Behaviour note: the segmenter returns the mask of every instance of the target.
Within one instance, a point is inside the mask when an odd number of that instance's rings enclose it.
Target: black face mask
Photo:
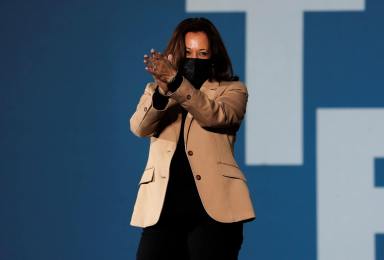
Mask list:
[[[199,89],[204,82],[211,76],[211,60],[209,59],[187,58],[186,57],[183,61],[182,68],[182,73],[185,78],[189,81],[191,82],[194,87]]]

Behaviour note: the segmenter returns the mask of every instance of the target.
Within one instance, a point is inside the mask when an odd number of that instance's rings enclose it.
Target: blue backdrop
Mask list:
[[[235,70],[242,80],[246,80],[246,52],[246,16],[245,12],[207,13],[186,13],[185,1],[125,1],[121,0],[105,1],[43,1],[1,0],[0,5],[0,123],[0,260],[34,259],[38,260],[65,259],[134,259],[141,229],[129,226],[130,219],[139,179],[146,161],[148,140],[135,137],[129,130],[128,120],[134,110],[145,85],[151,78],[144,70],[142,56],[152,48],[163,50],[177,22],[189,16],[204,16],[212,20],[221,32],[233,62]],[[240,259],[276,259],[298,260],[319,259],[318,242],[316,179],[316,108],[360,107],[375,108],[384,107],[384,2],[380,0],[367,0],[365,10],[360,12],[305,12],[303,16],[304,25],[303,56],[303,161],[301,165],[261,166],[245,164],[245,126],[241,127],[236,145],[237,160],[247,176],[258,219],[245,225],[245,238]],[[384,260],[384,236],[378,231],[374,237],[375,258],[361,260]],[[380,190],[384,184],[384,159],[376,158],[375,187]]]

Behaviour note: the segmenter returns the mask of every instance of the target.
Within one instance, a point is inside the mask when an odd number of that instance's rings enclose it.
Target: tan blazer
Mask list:
[[[169,102],[163,110],[158,110],[152,106],[152,97],[156,87],[155,83],[148,83],[134,113],[130,119],[130,130],[139,137],[150,137],[149,156],[139,184],[138,192],[130,224],[134,226],[143,227],[154,225],[158,221],[162,208],[169,178],[169,172],[171,159],[175,151],[181,127],[182,117],[180,105],[188,111],[184,127],[185,150],[193,173],[196,186],[206,212],[214,219],[221,222],[234,222],[242,220],[251,220],[255,218],[255,214],[247,185],[246,179],[234,158],[234,145],[237,131],[244,117],[248,95],[246,87],[240,81],[226,82],[214,82],[206,81],[198,91],[184,77],[183,82],[175,92],[169,94]]]

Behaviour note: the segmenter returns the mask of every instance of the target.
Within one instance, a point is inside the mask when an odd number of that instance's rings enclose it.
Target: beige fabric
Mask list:
[[[234,222],[242,220],[251,220],[255,218],[255,214],[245,177],[234,158],[234,143],[236,139],[236,133],[244,117],[248,95],[246,87],[240,81],[226,82],[212,82],[206,81],[198,91],[184,78],[182,83],[176,91],[169,94],[170,98],[166,107],[162,110],[155,109],[152,104],[152,96],[156,87],[155,83],[148,83],[134,113],[130,119],[130,127],[132,132],[139,137],[150,137],[149,153],[146,165],[140,181],[135,205],[131,220],[131,225],[141,227],[154,225],[159,219],[164,200],[169,177],[170,162],[176,148],[182,120],[180,106],[184,107],[188,112],[185,122],[184,129],[185,147],[199,194],[205,209],[212,218],[221,222]]]

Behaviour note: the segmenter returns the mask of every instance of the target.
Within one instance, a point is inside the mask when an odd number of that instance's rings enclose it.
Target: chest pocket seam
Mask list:
[[[218,161],[218,167],[222,176],[233,178],[240,179],[247,181],[244,175],[238,165],[233,164],[224,162]]]
[[[152,182],[154,181],[154,172],[155,168],[154,167],[150,167],[145,169],[139,182],[139,185]]]

